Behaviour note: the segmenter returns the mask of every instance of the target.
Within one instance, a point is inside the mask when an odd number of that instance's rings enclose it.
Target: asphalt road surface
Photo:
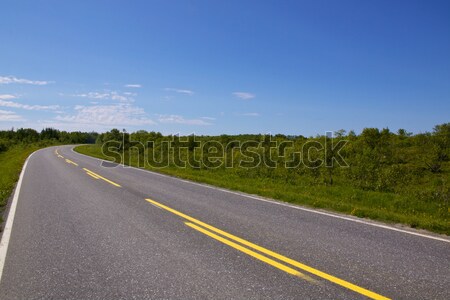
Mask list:
[[[355,218],[312,211],[202,185],[129,167],[100,166],[102,161],[73,152],[69,145],[44,149],[34,153],[29,159],[13,201],[0,248],[0,299],[145,299],[152,298],[205,299],[255,298],[286,299],[450,299],[450,240],[443,236],[385,226]]]

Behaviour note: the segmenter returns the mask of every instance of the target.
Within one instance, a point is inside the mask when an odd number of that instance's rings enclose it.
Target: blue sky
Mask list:
[[[66,130],[91,130],[104,131],[113,128],[125,128],[130,131],[141,129],[165,133],[200,134],[274,133],[313,135],[340,129],[360,131],[365,127],[389,128],[393,131],[402,128],[415,132],[430,131],[434,125],[450,121],[450,1],[444,1],[221,1],[37,1],[5,0],[0,3],[0,129],[27,127],[38,129],[48,126]]]

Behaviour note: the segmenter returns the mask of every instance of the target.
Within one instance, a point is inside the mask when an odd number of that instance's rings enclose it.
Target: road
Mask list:
[[[0,284],[0,299],[86,299],[209,298],[220,299],[224,298],[317,299],[450,299],[450,240],[446,237],[425,234],[412,230],[403,231],[354,218],[312,211],[237,193],[231,192],[141,170],[122,166],[101,166],[101,161],[73,152],[69,145],[38,150],[29,159],[22,179],[11,230],[5,229],[0,252],[6,253],[5,259],[0,261],[3,271]]]

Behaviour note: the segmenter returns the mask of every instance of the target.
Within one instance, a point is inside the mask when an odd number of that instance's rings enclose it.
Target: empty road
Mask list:
[[[308,210],[198,184],[129,167],[103,167],[100,160],[72,152],[72,145],[40,149],[29,158],[9,214],[0,249],[0,299],[147,299],[151,298],[214,299],[244,298],[297,299],[450,299],[450,239],[413,230],[407,232],[354,218]]]

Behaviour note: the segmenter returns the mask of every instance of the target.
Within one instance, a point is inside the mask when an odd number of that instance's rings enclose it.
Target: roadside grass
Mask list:
[[[146,169],[169,175],[207,184],[296,204],[338,212],[360,217],[391,223],[400,223],[415,228],[419,228],[450,235],[450,221],[448,203],[427,199],[421,199],[416,196],[419,191],[429,192],[428,186],[408,187],[407,192],[401,193],[379,192],[362,190],[345,184],[344,180],[336,180],[337,184],[330,186],[326,186],[311,182],[309,178],[298,176],[291,180],[284,180],[277,177],[262,178],[258,176],[252,176],[251,171],[236,168],[230,169],[203,169],[181,168],[171,166],[161,169],[155,169],[145,165]],[[98,145],[82,145],[75,148],[76,152],[107,160],[108,158],[103,155]],[[132,155],[129,165],[138,166],[136,157]]]
[[[3,220],[1,216],[9,198],[19,177],[21,170],[26,159],[30,154],[39,149],[43,146],[35,145],[17,145],[4,152],[0,153],[0,224]]]

